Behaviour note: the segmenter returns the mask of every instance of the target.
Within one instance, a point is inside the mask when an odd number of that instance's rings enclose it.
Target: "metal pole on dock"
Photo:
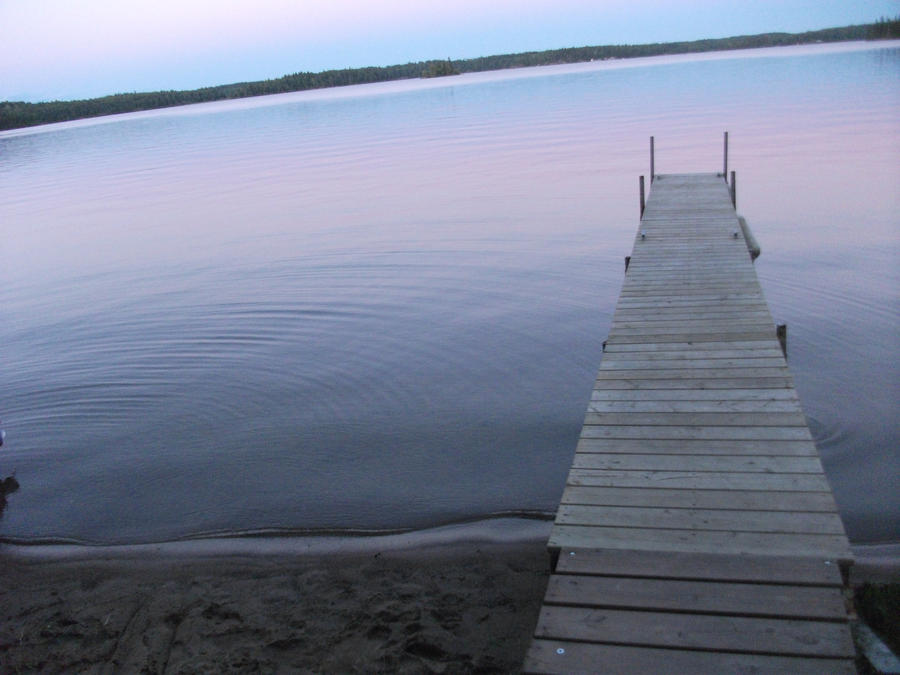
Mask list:
[[[642,174],[639,179],[640,193],[640,215],[642,219],[644,213],[645,207],[645,190],[644,188],[645,178]]]
[[[736,176],[735,171],[731,170],[731,197],[734,208],[736,209]]]
[[[650,136],[650,157],[651,179],[651,185],[654,180],[655,176],[655,163],[654,140],[654,136]]]
[[[728,131],[724,131],[724,160],[723,177],[727,184],[728,178]]]

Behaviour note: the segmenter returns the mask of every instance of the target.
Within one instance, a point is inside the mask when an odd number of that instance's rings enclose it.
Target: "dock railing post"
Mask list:
[[[642,218],[644,213],[645,207],[645,178],[642,174],[639,179],[640,193],[640,217]]]
[[[731,197],[734,208],[736,209],[736,176],[735,171],[731,171],[731,183],[730,187],[731,193]]]
[[[728,178],[728,131],[724,131],[724,157],[723,178],[727,184]]]
[[[652,186],[655,176],[655,163],[654,140],[654,136],[650,136],[650,159],[651,177],[650,181]]]

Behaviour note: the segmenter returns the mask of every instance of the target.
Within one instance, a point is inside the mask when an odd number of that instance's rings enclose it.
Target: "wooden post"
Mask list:
[[[740,228],[743,234],[746,245],[752,261],[754,261],[761,254],[761,249],[746,220],[744,217],[739,215],[738,218]]]
[[[650,157],[651,179],[651,187],[655,177],[655,161],[654,142],[654,138],[652,135],[650,138]]]
[[[625,262],[625,272],[627,273],[631,258],[631,256],[625,256],[624,260]]]
[[[734,208],[736,209],[736,176],[735,171],[731,171],[731,197]]]
[[[786,324],[780,324],[776,326],[776,336],[778,340],[782,350],[785,360],[787,357],[787,328]]]
[[[726,130],[724,133],[724,159],[723,178],[727,184],[728,178],[728,133]]]
[[[642,174],[639,179],[640,193],[640,217],[642,218],[644,213],[645,207],[645,193],[644,186],[645,178]]]

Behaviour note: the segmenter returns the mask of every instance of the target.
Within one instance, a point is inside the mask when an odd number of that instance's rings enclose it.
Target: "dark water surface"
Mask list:
[[[850,535],[855,542],[900,541],[900,432],[898,428],[900,315],[900,46],[896,43],[811,47],[563,66],[364,86],[201,105],[0,134],[0,351],[0,411],[8,436],[0,455],[0,479],[14,470],[20,486],[0,518],[0,538],[143,543],[211,533],[419,528],[500,513],[554,512],[568,470],[637,223],[637,175],[648,172],[647,137],[656,135],[657,172],[720,171],[722,129],[731,131],[731,168],[738,170],[738,204],[764,248],[756,266],[776,321],[789,323],[789,361]]]

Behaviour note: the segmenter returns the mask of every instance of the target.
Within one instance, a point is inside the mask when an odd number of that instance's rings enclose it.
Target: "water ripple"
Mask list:
[[[896,212],[889,198],[898,183],[896,96],[899,50],[830,53],[825,49],[788,56],[649,61],[627,67],[596,64],[308,94],[141,114],[0,137],[0,215],[3,233],[0,412],[9,436],[0,459],[21,483],[0,520],[0,536],[19,541],[164,541],[219,533],[398,532],[495,513],[552,512],[566,475],[635,226],[634,177],[646,171],[646,136],[656,134],[658,170],[717,169],[723,124],[731,126],[735,161],[745,177],[739,201],[767,251],[757,265],[776,319],[788,322],[790,364],[851,537],[858,541],[895,539],[900,526],[900,505],[887,477],[896,476],[897,327],[900,319],[896,266]],[[658,106],[644,105],[648,90],[658,92]]]

